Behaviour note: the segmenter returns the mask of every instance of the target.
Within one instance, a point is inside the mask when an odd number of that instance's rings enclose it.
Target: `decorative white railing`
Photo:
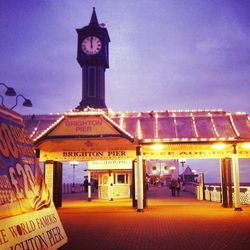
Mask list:
[[[205,200],[217,202],[222,202],[222,189],[220,185],[204,185],[204,188]],[[198,183],[186,183],[186,190],[196,195],[197,197],[197,199],[202,200],[203,198],[202,191],[203,191],[201,186],[198,185]],[[240,200],[241,204],[244,204],[249,205],[250,203],[250,186],[240,186]],[[233,202],[234,204],[234,188],[232,188],[233,194],[232,193]]]
[[[75,187],[73,190],[73,183],[63,183],[62,188],[62,194],[75,193],[83,192],[84,190],[83,184],[79,183],[75,183]]]
[[[197,195],[197,189],[198,183],[196,182],[188,182],[186,183],[185,184],[185,189],[186,191],[194,194]]]

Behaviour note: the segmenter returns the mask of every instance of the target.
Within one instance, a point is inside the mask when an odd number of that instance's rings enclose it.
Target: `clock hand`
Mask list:
[[[92,50],[93,47],[93,37],[91,37],[90,40],[90,46]]]

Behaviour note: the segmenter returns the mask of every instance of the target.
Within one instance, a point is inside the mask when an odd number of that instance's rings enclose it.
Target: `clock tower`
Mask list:
[[[89,25],[84,27],[80,29],[76,29],[78,36],[78,41],[77,60],[80,65],[82,69],[82,99],[79,105],[76,109],[82,110],[87,107],[98,109],[106,109],[105,98],[105,72],[106,68],[109,68],[109,52],[108,45],[110,41],[107,29],[102,25],[99,24],[94,7]]]

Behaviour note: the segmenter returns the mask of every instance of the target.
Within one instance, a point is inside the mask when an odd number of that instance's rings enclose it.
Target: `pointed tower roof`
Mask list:
[[[91,18],[89,25],[98,26],[99,26],[98,20],[97,17],[95,10],[95,7],[93,7],[93,10]]]

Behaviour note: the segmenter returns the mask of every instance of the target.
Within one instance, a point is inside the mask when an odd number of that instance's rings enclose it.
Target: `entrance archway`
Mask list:
[[[250,129],[248,117],[244,114],[239,114],[233,116],[224,112],[204,112],[200,111],[194,112],[182,112],[178,114],[175,112],[142,114],[141,113],[125,116],[124,114],[118,115],[107,114],[102,111],[85,111],[83,112],[73,112],[67,113],[57,119],[57,121],[37,136],[34,140],[35,147],[41,151],[40,160],[69,161],[75,160],[84,161],[137,160],[138,166],[138,176],[142,177],[142,161],[149,159],[218,159],[231,158],[233,167],[235,190],[239,190],[239,173],[238,158],[250,158],[250,153],[248,141],[250,141]],[[236,195],[235,209],[240,208],[239,201],[239,191]],[[143,190],[143,182],[138,180],[138,189]],[[156,150],[153,147],[159,146],[163,148]],[[139,195],[141,202],[144,198]],[[219,137],[220,133],[226,137]],[[105,168],[106,171],[109,172],[110,168]],[[170,138],[165,138],[168,133]],[[223,128],[219,127],[223,123]],[[204,135],[204,137],[199,137],[199,135]]]

